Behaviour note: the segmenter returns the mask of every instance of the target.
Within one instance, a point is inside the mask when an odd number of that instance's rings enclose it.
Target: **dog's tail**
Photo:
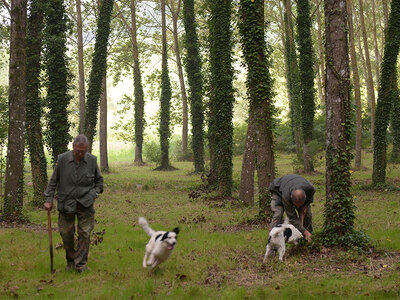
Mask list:
[[[154,234],[154,230],[150,227],[147,221],[144,217],[139,217],[138,221],[139,223],[139,224],[148,235],[151,236]]]
[[[280,234],[284,232],[286,228],[284,227],[279,227],[279,229],[278,227],[276,231],[275,229],[275,231],[271,236],[275,238]]]

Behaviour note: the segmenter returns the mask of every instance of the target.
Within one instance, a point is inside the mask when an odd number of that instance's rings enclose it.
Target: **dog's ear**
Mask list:
[[[162,241],[163,241],[168,238],[168,233],[170,232],[165,232],[162,237],[161,240]]]
[[[177,235],[180,231],[179,227],[177,227],[173,229],[173,233],[174,231]]]
[[[291,236],[292,234],[292,230],[290,228],[286,228],[284,232],[285,241],[287,242]]]

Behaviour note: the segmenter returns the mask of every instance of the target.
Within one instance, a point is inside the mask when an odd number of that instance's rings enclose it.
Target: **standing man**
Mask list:
[[[299,175],[293,174],[289,174],[276,179],[270,184],[269,189],[271,193],[271,209],[274,214],[270,226],[272,228],[279,224],[283,223],[283,213],[285,211],[290,223],[296,227],[310,243],[313,230],[311,209],[310,205],[313,201],[313,197],[315,192],[315,189],[309,181]]]
[[[73,146],[73,150],[60,154],[44,195],[46,196],[45,209],[52,210],[54,196],[57,189],[57,208],[59,212],[59,217],[58,224],[60,233],[66,253],[67,264],[66,269],[67,271],[75,269],[79,272],[84,272],[87,265],[90,241],[90,234],[94,227],[94,216],[95,212],[93,204],[98,195],[103,192],[103,178],[97,164],[97,158],[91,154],[87,152],[89,143],[86,135],[79,135],[74,139]],[[75,216],[77,219],[78,243],[77,249],[75,250],[74,240],[75,228]]]

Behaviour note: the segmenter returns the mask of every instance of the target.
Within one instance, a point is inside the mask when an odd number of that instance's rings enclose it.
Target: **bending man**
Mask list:
[[[283,213],[285,212],[291,224],[298,228],[298,229],[310,243],[313,230],[312,221],[312,216],[310,204],[313,202],[313,198],[315,191],[315,189],[309,181],[299,175],[293,174],[289,174],[276,179],[270,184],[269,189],[271,193],[271,209],[274,214],[270,226],[272,228],[279,224],[283,223]]]

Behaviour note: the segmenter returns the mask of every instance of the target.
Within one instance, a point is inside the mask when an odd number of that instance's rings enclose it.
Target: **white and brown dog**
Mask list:
[[[154,231],[149,225],[146,219],[142,217],[139,217],[138,223],[150,237],[150,239],[146,246],[146,251],[143,260],[143,267],[152,269],[169,258],[177,242],[177,236],[179,232],[178,226],[171,231]]]
[[[279,260],[282,261],[285,253],[286,248],[285,243],[292,243],[296,245],[299,239],[303,238],[302,234],[296,227],[289,223],[287,218],[284,223],[278,225],[271,229],[269,236],[265,254],[264,256],[263,263],[265,263],[269,256],[274,256],[276,251],[278,252],[279,256]]]

